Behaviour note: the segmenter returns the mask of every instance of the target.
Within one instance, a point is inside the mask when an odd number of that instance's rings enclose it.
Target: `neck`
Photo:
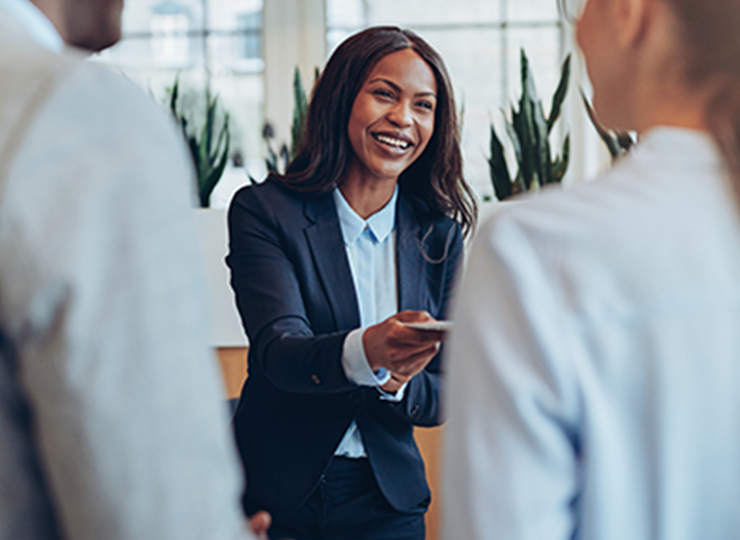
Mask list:
[[[682,34],[678,23],[667,3],[652,3],[648,13],[643,38],[633,43],[627,61],[632,64],[632,68],[625,72],[633,83],[624,85],[628,110],[627,114],[633,129],[639,133],[657,126],[665,126],[698,130],[706,130],[705,111],[711,93],[705,80],[700,87],[687,82],[684,46],[680,38]]]
[[[340,191],[347,202],[361,218],[366,219],[382,209],[392,198],[397,182],[397,178],[380,178],[367,174],[361,174],[355,167],[351,167],[346,178],[339,187]]]
[[[675,81],[675,84],[662,83],[640,89],[635,93],[642,97],[635,102],[632,112],[634,130],[641,133],[657,126],[666,126],[706,131],[705,106],[710,96],[707,91],[687,89],[685,83]]]

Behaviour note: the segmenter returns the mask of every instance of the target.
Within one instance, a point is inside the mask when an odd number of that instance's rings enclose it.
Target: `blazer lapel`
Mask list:
[[[425,304],[422,300],[422,283],[424,279],[425,262],[422,253],[421,229],[412,206],[406,199],[401,191],[399,195],[396,220],[397,228],[397,244],[396,248],[398,289],[399,299],[399,311],[411,309],[417,310],[422,309]]]
[[[318,275],[321,281],[334,316],[337,330],[345,330],[360,327],[359,308],[336,209],[330,193],[317,196],[308,196],[305,205],[305,215],[313,224],[304,229]]]

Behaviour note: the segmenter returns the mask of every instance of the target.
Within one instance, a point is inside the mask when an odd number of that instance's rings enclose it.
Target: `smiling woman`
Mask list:
[[[392,27],[373,27],[349,38],[335,51],[316,84],[299,152],[282,181],[299,191],[330,191],[344,182],[354,154],[349,138],[338,132],[336,126],[348,126],[352,112],[364,86],[369,84],[371,72],[380,66],[392,54],[401,51],[414,52],[422,62],[415,65],[423,77],[425,69],[432,72],[436,89],[428,83],[427,93],[431,90],[434,96],[426,97],[434,112],[432,133],[424,152],[415,152],[415,157],[398,176],[398,183],[440,213],[458,219],[466,234],[472,230],[476,213],[475,198],[463,177],[458,120],[451,81],[443,61],[433,48],[413,32]],[[385,88],[391,95],[392,85]]]
[[[412,32],[389,27],[373,27],[349,38],[331,57],[314,90],[299,151],[284,177],[275,176],[237,192],[229,212],[230,252],[227,259],[240,314],[250,340],[249,373],[235,417],[236,438],[249,481],[244,501],[247,513],[267,508],[275,518],[270,537],[423,540],[424,516],[430,501],[424,464],[413,437],[413,427],[440,424],[439,392],[442,376],[440,347],[445,331],[413,328],[405,323],[429,323],[445,317],[453,279],[461,257],[463,232],[472,229],[476,207],[462,173],[455,104],[445,66],[436,52]]]
[[[380,60],[371,73],[355,99],[348,124],[348,134],[354,155],[351,159],[345,180],[340,188],[344,196],[350,198],[350,203],[363,217],[367,217],[379,209],[389,200],[399,176],[425,151],[434,130],[434,115],[437,87],[433,72],[420,56],[411,49],[405,49],[391,54]],[[381,197],[374,203],[365,194],[378,193]]]

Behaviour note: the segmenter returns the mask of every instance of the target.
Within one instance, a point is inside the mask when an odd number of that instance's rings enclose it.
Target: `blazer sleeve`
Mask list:
[[[305,394],[324,394],[351,391],[357,387],[346,378],[341,362],[344,341],[349,330],[324,332],[316,331],[310,319],[299,274],[303,270],[300,265],[309,264],[311,255],[300,237],[303,233],[300,228],[290,229],[297,219],[296,212],[302,213],[302,207],[268,180],[266,185],[252,186],[239,190],[231,205],[228,218],[230,248],[227,263],[231,270],[231,283],[240,315],[250,342],[250,373],[256,368],[276,387],[282,391]]]
[[[439,425],[445,420],[441,406],[440,389],[445,383],[445,375],[443,369],[443,359],[445,355],[445,344],[424,370],[410,380],[405,392],[404,400],[398,402],[384,401],[397,415],[410,424],[425,427],[433,427]],[[431,314],[438,319],[447,319],[448,307],[458,270],[462,259],[463,249],[463,242],[461,228],[455,221],[452,225],[452,232],[446,236],[444,242],[448,242],[447,255],[442,263],[444,267],[439,294],[440,301],[438,310]]]

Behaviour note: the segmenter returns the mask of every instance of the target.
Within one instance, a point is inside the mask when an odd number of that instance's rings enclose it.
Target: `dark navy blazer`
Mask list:
[[[234,420],[237,445],[247,473],[247,501],[269,510],[287,510],[302,504],[314,490],[352,420],[357,422],[370,463],[382,491],[392,506],[401,512],[424,512],[430,500],[423,462],[413,438],[413,425],[432,426],[440,424],[440,354],[408,384],[402,402],[383,401],[375,388],[358,386],[348,380],[340,363],[346,335],[361,324],[356,295],[332,193],[297,193],[273,177],[263,183],[243,188],[234,197],[229,212],[230,251],[227,260],[238,307],[249,341],[248,376]],[[397,203],[396,232],[399,310],[426,310],[437,319],[444,318],[456,268],[462,253],[461,227],[455,220],[432,213],[418,198],[405,194],[401,186]]]

